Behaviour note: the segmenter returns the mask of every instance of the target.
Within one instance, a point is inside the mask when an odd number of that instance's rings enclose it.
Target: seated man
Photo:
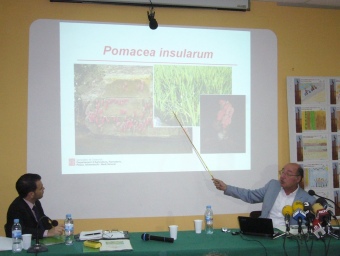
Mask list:
[[[253,190],[235,187],[236,186],[227,185],[222,181],[217,179],[213,179],[214,184],[218,190],[222,190],[225,195],[231,196],[242,200],[249,203],[262,203],[261,218],[272,218],[274,227],[286,226],[282,210],[285,205],[292,205],[294,201],[308,202],[313,205],[316,200],[313,196],[311,196],[303,189],[299,185],[303,178],[304,172],[300,165],[293,163],[288,163],[280,172],[280,180],[271,180],[262,188]],[[290,223],[292,225],[296,225],[297,221],[291,218]]]
[[[51,223],[49,218],[45,215],[43,209],[39,200],[43,197],[44,189],[41,179],[40,175],[28,173],[23,175],[17,180],[16,185],[16,189],[19,195],[11,204],[8,209],[7,216],[7,222],[5,226],[6,237],[12,237],[12,227],[14,219],[18,219],[22,227],[22,234],[31,234],[34,239],[38,233],[39,238],[51,236],[62,235],[64,230],[62,226],[53,227]],[[39,225],[38,231],[36,230]]]

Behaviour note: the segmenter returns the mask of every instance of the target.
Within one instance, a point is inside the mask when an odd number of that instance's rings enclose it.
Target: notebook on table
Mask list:
[[[274,237],[277,235],[274,231],[272,219],[264,218],[254,218],[242,216],[238,216],[238,219],[240,228],[240,232],[245,235],[253,235],[257,236]]]

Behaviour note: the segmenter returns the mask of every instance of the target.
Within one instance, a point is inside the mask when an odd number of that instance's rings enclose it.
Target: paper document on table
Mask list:
[[[133,250],[132,246],[129,239],[118,239],[114,240],[100,240],[100,241],[102,245],[100,248],[100,251],[118,251]]]
[[[4,237],[0,237],[0,251],[8,250],[12,250],[12,238]]]

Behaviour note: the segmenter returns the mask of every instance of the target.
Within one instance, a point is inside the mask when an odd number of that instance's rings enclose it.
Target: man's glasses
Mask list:
[[[297,176],[301,176],[298,174],[290,174],[292,173],[285,172],[284,168],[280,170],[279,173],[281,175],[289,176],[290,177]]]

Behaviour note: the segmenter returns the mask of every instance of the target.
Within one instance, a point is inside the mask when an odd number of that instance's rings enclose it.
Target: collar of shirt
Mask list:
[[[34,204],[33,204],[25,199],[23,200],[27,203],[31,210],[36,220],[36,222],[37,220],[38,222],[37,217],[34,211],[33,210]]]
[[[33,204],[27,200],[25,199],[23,199],[28,205],[33,212],[33,210],[32,209],[34,205],[35,204]]]
[[[288,195],[287,196],[285,192],[282,187],[269,214],[269,218],[271,218],[273,222],[273,226],[276,227],[280,227],[285,226],[285,221],[282,212],[283,207],[287,205],[292,205],[295,197],[299,188],[299,185],[298,188],[293,192]]]
[[[25,202],[27,203],[31,210],[36,220],[37,221],[38,221],[34,211],[33,210],[33,206],[35,205],[30,202],[24,199]],[[43,236],[43,237],[47,237],[48,230],[45,230]]]

